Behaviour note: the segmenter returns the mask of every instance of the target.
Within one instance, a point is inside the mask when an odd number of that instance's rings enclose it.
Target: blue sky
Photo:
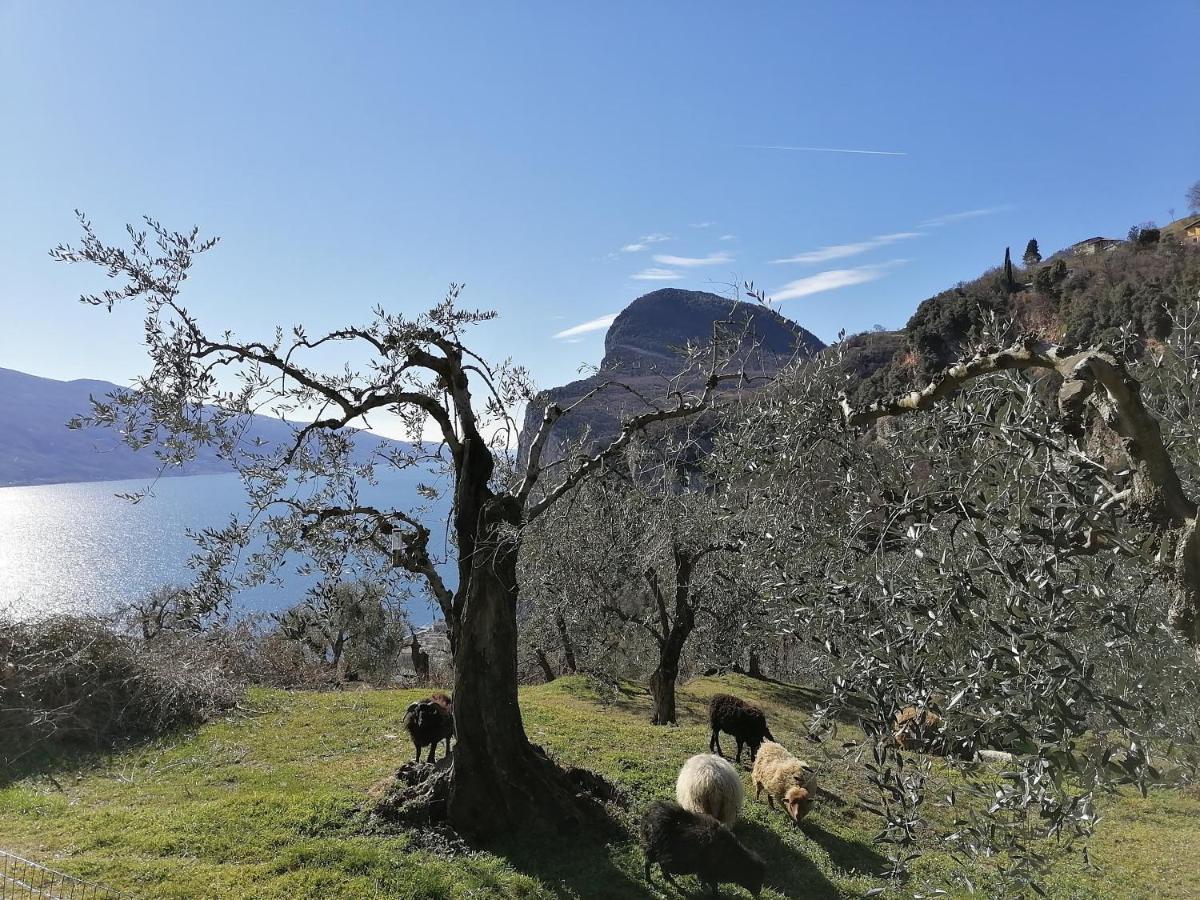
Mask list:
[[[838,331],[901,326],[921,299],[1000,262],[1007,244],[1018,257],[1031,236],[1047,251],[1095,234],[1122,235],[1132,223],[1184,214],[1183,193],[1200,175],[1200,5],[1194,3],[606,3],[48,3],[0,2],[0,365],[58,378],[95,377],[124,382],[143,369],[137,309],[109,315],[76,303],[79,291],[97,287],[99,274],[52,264],[47,248],[77,235],[71,210],[79,206],[110,236],[146,212],[179,229],[195,223],[224,239],[196,274],[188,302],[213,326],[264,337],[275,324],[307,323],[310,331],[366,320],[374,304],[415,312],[438,300],[449,281],[466,282],[465,302],[502,313],[478,333],[482,351],[526,363],[544,386],[563,382],[602,354],[602,328],[581,331],[657,287],[716,288],[750,278],[780,300],[779,309],[829,341]]]

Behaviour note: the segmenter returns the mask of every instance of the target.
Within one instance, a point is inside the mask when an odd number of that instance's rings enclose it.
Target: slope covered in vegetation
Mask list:
[[[603,686],[576,676],[524,690],[522,700],[529,736],[567,763],[586,765],[616,782],[629,795],[629,812],[617,813],[623,832],[612,842],[510,838],[478,853],[436,835],[382,830],[360,812],[370,786],[412,755],[399,720],[416,691],[337,693],[254,691],[245,710],[195,731],[91,762],[60,762],[0,789],[0,846],[81,876],[110,884],[136,897],[219,898],[649,897],[678,895],[643,882],[641,855],[631,837],[634,819],[650,801],[670,796],[681,761],[707,747],[704,700],[717,691],[731,691],[764,705],[776,736],[818,765],[830,794],[800,827],[749,798],[735,832],[769,861],[766,897],[857,897],[878,886],[897,898],[922,893],[958,865],[929,837],[908,883],[890,886],[882,876],[882,857],[872,842],[879,820],[856,806],[870,754],[856,752],[862,734],[849,726],[821,745],[803,739],[814,697],[807,689],[732,676],[692,681],[680,694],[680,727],[665,729],[648,724],[649,699],[640,688]],[[1045,883],[1050,896],[1064,898],[1165,898],[1194,896],[1195,859],[1200,849],[1200,794],[1160,790],[1143,799],[1134,793],[1103,798],[1089,866],[1076,848],[1057,857]],[[989,895],[1003,859],[969,862],[967,871],[982,895]],[[966,780],[963,775],[939,769],[940,793]],[[930,811],[950,823],[955,812],[941,803]],[[743,896],[727,885],[722,896]]]
[[[971,281],[963,282],[921,302],[902,330],[861,333],[842,343],[844,369],[856,380],[851,398],[863,402],[926,383],[936,373],[955,362],[965,349],[1004,337],[996,328],[1037,334],[1046,339],[1082,347],[1104,345],[1137,357],[1149,342],[1164,339],[1172,329],[1172,314],[1200,296],[1200,246],[1168,235],[1154,241],[1128,241],[1092,255],[1061,252],[1040,263],[1014,268],[1011,285],[1002,267],[990,271]]]

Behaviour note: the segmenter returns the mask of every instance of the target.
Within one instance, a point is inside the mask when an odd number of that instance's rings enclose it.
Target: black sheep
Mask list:
[[[775,740],[768,728],[763,710],[735,696],[724,694],[717,694],[712,697],[709,704],[709,714],[711,730],[710,751],[723,756],[718,737],[721,730],[734,737],[737,743],[736,761],[740,762],[743,746],[748,745],[750,749],[750,760],[754,760],[759,747],[764,740]]]
[[[446,755],[450,753],[450,744],[454,731],[453,711],[451,698],[444,694],[438,693],[428,698],[413,703],[409,705],[404,716],[404,724],[416,748],[416,761],[419,762],[423,747],[430,746],[427,762],[434,763],[438,743],[444,739],[446,743]]]
[[[694,874],[719,897],[719,883],[739,884],[756,896],[761,892],[767,868],[763,860],[744,846],[729,829],[711,817],[690,812],[673,802],[656,800],[642,818],[641,833],[645,859],[645,878],[651,882],[651,868],[656,862],[668,883],[678,888],[673,876]]]

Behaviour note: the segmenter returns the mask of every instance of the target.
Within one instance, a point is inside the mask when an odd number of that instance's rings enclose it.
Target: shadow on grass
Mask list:
[[[787,897],[805,898],[809,900],[832,900],[842,897],[842,893],[826,877],[814,863],[798,849],[787,844],[773,831],[753,821],[743,821],[734,826],[734,830],[741,841],[767,861],[767,886]]]
[[[538,880],[558,897],[615,898],[643,898],[657,895],[642,879],[632,876],[617,863],[620,856],[632,854],[640,867],[641,856],[634,843],[615,836],[610,844],[586,837],[536,838],[531,836],[505,841],[487,849],[506,859],[516,870]]]
[[[87,771],[101,767],[108,763],[114,756],[165,741],[184,740],[199,729],[199,724],[176,727],[163,732],[129,737],[109,746],[90,745],[84,740],[67,742],[47,741],[30,744],[0,743],[0,789],[23,780],[41,778],[60,790],[63,789],[54,773]]]
[[[848,840],[823,828],[815,822],[804,821],[800,826],[802,832],[826,851],[834,864],[845,871],[877,877],[882,875],[888,868],[887,860],[868,844]]]

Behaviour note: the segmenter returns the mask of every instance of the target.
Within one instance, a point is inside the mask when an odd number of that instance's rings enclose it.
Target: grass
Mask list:
[[[357,812],[367,788],[412,754],[399,719],[416,692],[308,693],[255,690],[240,713],[196,730],[74,768],[63,764],[0,788],[0,847],[143,898],[262,898],[679,897],[644,884],[641,855],[633,841],[556,844],[518,836],[478,853],[446,857],[424,850],[413,834],[371,835]],[[632,686],[613,691],[577,677],[523,690],[522,702],[529,736],[566,762],[598,770],[628,789],[634,803],[623,823],[631,830],[638,812],[654,798],[670,797],[680,762],[708,745],[702,712],[709,694],[731,691],[765,705],[775,734],[820,767],[824,786],[846,802],[820,803],[801,828],[792,828],[782,814],[748,800],[736,833],[769,860],[768,897],[858,897],[882,882],[883,856],[871,840],[879,822],[853,802],[862,786],[861,762],[842,756],[841,742],[856,736],[851,728],[824,746],[800,741],[813,698],[802,689],[732,677],[692,681],[680,694],[680,727],[653,728],[646,693]],[[1158,791],[1148,799],[1123,794],[1100,805],[1104,818],[1090,847],[1091,869],[1076,850],[1058,860],[1045,881],[1050,896],[1064,898],[1200,898],[1200,793]],[[909,883],[888,893],[908,897],[941,880],[956,864],[930,838]],[[971,873],[982,894],[995,894],[998,860],[974,863]]]

